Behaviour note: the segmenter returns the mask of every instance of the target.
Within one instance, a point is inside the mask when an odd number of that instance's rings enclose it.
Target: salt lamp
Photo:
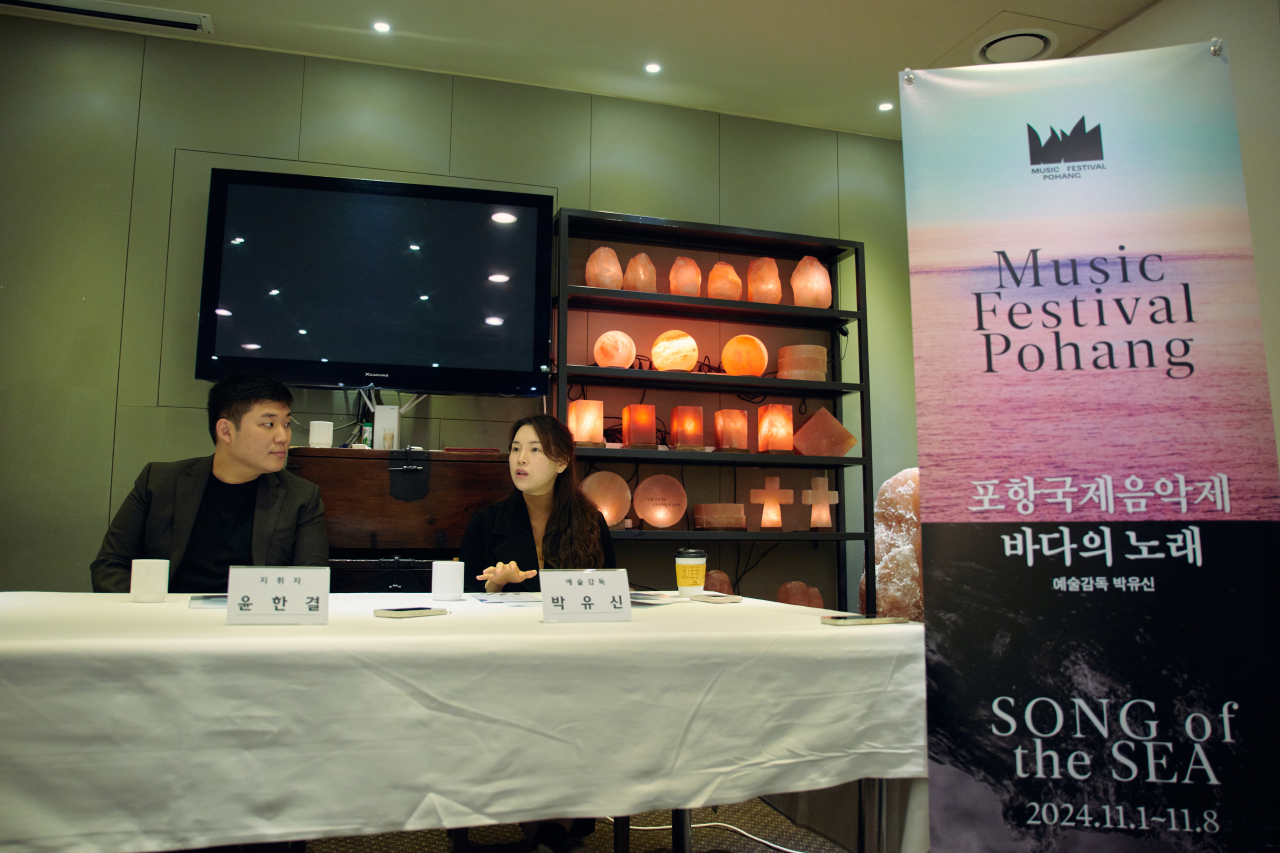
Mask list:
[[[828,489],[828,479],[824,477],[813,477],[811,481],[811,489],[803,490],[801,498],[803,504],[811,506],[810,529],[831,528],[832,524],[830,509],[831,505],[838,503],[838,494]]]
[[[792,453],[793,449],[793,423],[792,406],[784,404],[768,404],[758,407],[758,452]]]
[[[758,376],[763,374],[768,363],[768,351],[762,341],[751,335],[744,335],[733,336],[725,345],[722,351],[721,365],[727,374],[739,376],[745,375]]]
[[[923,621],[923,604],[921,574],[921,536],[919,502],[919,468],[908,468],[896,474],[881,486],[874,507],[876,610],[876,616],[904,616],[914,621]],[[860,589],[862,609],[865,613],[865,574]]]
[[[702,504],[694,506],[694,516],[695,528],[709,530],[746,530],[745,513],[745,508],[743,504]]]
[[[781,528],[780,504],[790,504],[794,503],[794,491],[789,489],[780,489],[780,477],[766,477],[764,489],[750,489],[750,501],[754,504],[763,504],[761,524],[761,528]]]
[[[669,276],[670,293],[674,295],[693,296],[699,296],[702,278],[701,270],[693,259],[681,256],[676,259],[671,269]]]
[[[748,269],[748,300],[752,302],[775,304],[779,303],[781,299],[781,282],[776,262],[771,258],[759,258],[750,262]]]
[[[635,447],[656,448],[656,418],[654,405],[648,404],[633,404],[623,408],[622,413],[623,445],[627,447]]]
[[[688,333],[678,330],[670,330],[661,334],[654,342],[651,349],[651,358],[655,368],[659,370],[682,371],[688,372],[693,370],[697,363],[699,352],[696,341]]]
[[[621,331],[614,330],[606,332],[599,336],[594,346],[594,356],[597,366],[610,367],[630,368],[635,359],[636,353],[634,341],[630,336]]]
[[[611,289],[620,289],[623,282],[623,276],[620,264],[615,251],[611,248],[606,246],[601,246],[594,251],[589,258],[586,265],[585,280],[587,286]]]
[[[704,585],[704,592],[714,592],[728,595],[733,594],[732,587],[728,574],[722,570],[717,569],[707,570]]]
[[[748,451],[747,429],[748,425],[747,414],[746,410],[720,410],[715,413],[715,427],[716,451]]]
[[[608,526],[614,527],[621,523],[631,506],[631,492],[626,482],[621,476],[609,471],[597,471],[584,479],[581,484],[584,493],[593,501],[604,517]]]
[[[641,252],[629,260],[623,282],[623,290],[656,293],[656,268],[646,253]]]
[[[832,300],[832,293],[830,277],[826,268],[813,256],[804,256],[793,272],[791,279],[794,303],[796,306],[826,309],[830,307]]]
[[[676,406],[671,411],[671,417],[670,426],[672,435],[670,443],[678,449],[695,449],[700,451],[704,448],[703,437],[703,408],[699,406]]]
[[[825,605],[820,591],[817,587],[809,586],[807,589],[807,606],[819,609],[825,609]]]
[[[793,448],[802,455],[811,456],[844,456],[858,441],[830,411],[824,408],[820,408],[793,436]]]
[[[742,281],[731,264],[721,261],[714,265],[708,276],[708,297],[731,300],[740,300],[742,290]]]
[[[816,587],[811,587],[801,581],[791,581],[780,586],[776,599],[780,603],[811,607],[821,609],[825,609],[821,593]]]
[[[655,527],[664,528],[672,526],[682,518],[687,506],[687,499],[685,490],[679,480],[667,475],[654,475],[641,482],[634,494],[634,503],[637,515],[643,520]]]
[[[603,427],[603,401],[582,399],[569,402],[567,425],[573,435],[575,444],[600,447],[604,446]]]
[[[819,345],[793,345],[779,348],[778,353],[779,359],[789,359],[805,357],[821,358],[825,362],[827,355],[827,347]]]

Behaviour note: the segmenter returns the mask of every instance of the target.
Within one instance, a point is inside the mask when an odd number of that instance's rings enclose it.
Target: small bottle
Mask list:
[[[368,447],[372,447],[373,431],[373,424],[367,422],[362,425],[361,438],[361,443]]]

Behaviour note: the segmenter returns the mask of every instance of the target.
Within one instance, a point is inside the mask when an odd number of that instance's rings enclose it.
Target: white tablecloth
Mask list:
[[[925,687],[922,625],[828,627],[812,609],[749,600],[740,605],[680,604],[636,610],[631,623],[543,624],[540,609],[458,602],[447,617],[375,619],[374,607],[431,603],[428,595],[335,595],[325,626],[226,626],[224,610],[189,610],[186,596],[171,595],[164,604],[133,604],[127,595],[0,592],[0,850],[138,851],[578,816],[625,815],[652,809],[735,802],[765,793],[823,788],[858,778],[925,776]]]

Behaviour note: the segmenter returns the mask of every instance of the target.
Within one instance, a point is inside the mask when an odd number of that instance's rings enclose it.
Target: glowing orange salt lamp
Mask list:
[[[630,368],[635,359],[636,353],[634,340],[624,332],[613,330],[600,335],[594,346],[594,355],[597,366],[610,367]]]
[[[715,413],[715,427],[716,451],[748,451],[748,440],[747,433],[748,425],[747,412],[743,410],[720,410]]]
[[[832,301],[832,291],[830,277],[826,268],[813,256],[804,256],[793,272],[790,283],[793,293],[794,304],[802,307],[829,308]]]
[[[693,259],[681,256],[676,259],[671,269],[669,276],[670,293],[674,295],[693,296],[699,296],[702,278],[701,270]]]
[[[604,446],[603,427],[603,401],[582,399],[571,401],[568,407],[567,425],[573,436],[575,444],[587,446]]]
[[[794,434],[793,443],[795,450],[805,456],[843,456],[857,443],[857,439],[829,410],[820,407],[808,421]]]
[[[739,335],[730,339],[725,345],[722,351],[721,365],[728,375],[742,376],[746,375],[759,376],[763,374],[768,363],[768,351],[762,341],[751,335]]]
[[[611,289],[620,289],[623,282],[623,276],[621,267],[615,251],[611,247],[601,246],[594,251],[587,261],[585,272],[585,282],[587,286]]]
[[[651,349],[651,358],[656,369],[674,371],[692,371],[697,364],[699,353],[696,341],[686,332],[679,330],[670,330],[661,334],[654,342]]]
[[[783,404],[766,404],[758,408],[758,451],[764,453],[793,453],[793,423],[792,406]]]
[[[830,506],[838,503],[838,494],[828,489],[828,479],[824,477],[812,477],[811,482],[811,489],[802,491],[802,503],[811,506],[810,529],[832,528]]]
[[[629,260],[623,281],[623,290],[656,293],[656,268],[646,253],[641,252]]]
[[[703,449],[703,408],[699,406],[676,406],[671,411],[671,443],[678,449]]]
[[[780,505],[794,503],[794,491],[789,489],[780,489],[780,477],[766,477],[764,489],[750,489],[750,501],[754,504],[763,504],[761,528],[781,528]]]
[[[625,407],[622,412],[622,425],[623,435],[622,444],[627,447],[637,447],[656,448],[656,421],[655,406],[650,404],[633,404]]]
[[[732,300],[739,300],[742,292],[742,281],[731,264],[722,261],[715,264],[709,274],[707,293],[708,297]]]
[[[771,258],[758,258],[750,262],[748,269],[748,300],[752,302],[774,304],[780,303],[781,298],[781,284],[778,268],[775,260]]]
[[[672,526],[682,518],[687,507],[687,498],[685,490],[679,480],[667,475],[654,475],[642,481],[634,493],[634,503],[637,515],[643,520],[655,527],[664,528]]]
[[[625,480],[617,474],[607,471],[597,471],[584,479],[581,484],[583,491],[593,501],[604,517],[608,526],[613,527],[621,523],[631,506],[631,492]]]

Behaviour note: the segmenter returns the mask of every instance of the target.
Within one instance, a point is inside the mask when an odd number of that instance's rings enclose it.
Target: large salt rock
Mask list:
[[[919,468],[909,468],[895,475],[883,484],[879,491],[874,507],[875,533],[877,616],[904,616],[914,621],[923,621],[923,603],[921,565],[921,538],[919,514]],[[860,599],[865,613],[865,575],[860,586]]]
[[[811,587],[801,581],[793,581],[781,584],[777,596],[777,601],[781,603],[825,609],[825,607],[821,593],[816,587]]]
[[[702,273],[697,263],[693,259],[681,256],[677,258],[673,264],[669,276],[670,293],[674,295],[693,296],[700,296]]]
[[[793,448],[801,454],[808,456],[833,456],[842,457],[857,443],[857,439],[826,408],[821,408],[793,435]]]
[[[615,251],[611,247],[601,246],[592,253],[587,262],[585,273],[585,281],[587,286],[611,289],[621,289],[623,281],[623,275],[620,263]]]
[[[709,274],[707,293],[708,297],[731,300],[740,300],[742,290],[742,281],[731,264],[722,261],[715,264]]]
[[[815,257],[804,256],[791,276],[791,284],[795,306],[829,309],[832,301],[832,292],[829,272]]]
[[[704,592],[716,592],[726,594],[733,594],[732,587],[729,577],[726,572],[718,569],[713,569],[706,572],[704,587]]]
[[[778,268],[775,260],[771,258],[758,258],[750,262],[748,269],[748,300],[752,302],[772,304],[778,304],[781,299],[781,284]]]
[[[634,256],[629,260],[624,278],[623,285],[623,290],[656,293],[656,268],[647,254],[642,252]]]

